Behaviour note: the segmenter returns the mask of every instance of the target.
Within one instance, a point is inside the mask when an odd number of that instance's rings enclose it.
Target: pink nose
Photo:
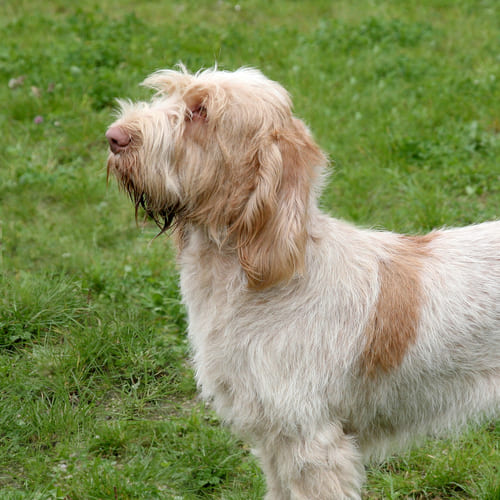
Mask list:
[[[129,145],[131,140],[130,135],[126,133],[123,129],[118,126],[113,126],[108,129],[106,133],[106,137],[109,143],[111,151],[116,154],[122,151]]]

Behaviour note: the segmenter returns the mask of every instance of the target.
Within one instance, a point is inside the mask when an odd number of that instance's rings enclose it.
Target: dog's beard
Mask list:
[[[160,207],[153,203],[147,193],[134,191],[129,191],[129,194],[135,206],[135,214],[136,222],[138,219],[138,215],[140,207],[144,210],[146,217],[151,218],[160,229],[158,236],[164,233],[174,225],[176,216],[180,210],[180,203],[173,203],[169,205],[164,205]]]
[[[136,222],[138,222],[140,209],[143,209],[146,218],[151,218],[160,229],[158,236],[164,233],[175,224],[176,216],[181,210],[180,203],[172,200],[168,202],[160,202],[153,196],[140,187],[141,183],[137,181],[131,173],[134,170],[128,165],[123,165],[123,159],[119,159],[112,153],[108,159],[107,170],[107,179],[109,180],[110,172],[114,174],[117,179],[119,185],[129,196],[135,207],[135,216]]]

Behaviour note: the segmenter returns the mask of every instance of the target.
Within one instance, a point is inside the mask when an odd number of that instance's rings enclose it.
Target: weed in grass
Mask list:
[[[3,294],[0,300],[0,348],[12,348],[17,345],[31,341],[36,342],[51,335],[58,336],[62,333],[82,326],[88,319],[91,311],[85,292],[75,284],[64,278],[52,275],[44,276],[35,276],[26,273],[22,273],[11,281],[0,276]]]

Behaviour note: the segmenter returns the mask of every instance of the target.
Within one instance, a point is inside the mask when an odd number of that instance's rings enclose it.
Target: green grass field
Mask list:
[[[422,232],[442,225],[460,225],[500,217],[500,5],[497,0],[379,0],[295,1],[273,0],[165,1],[117,0],[70,2],[59,0],[3,0],[0,4],[0,400],[0,499],[261,499],[265,491],[264,479],[247,445],[234,438],[197,399],[185,336],[185,315],[179,299],[174,253],[166,236],[151,242],[157,230],[151,222],[137,229],[131,204],[112,182],[106,186],[106,127],[112,121],[116,97],[149,98],[137,84],[151,72],[183,61],[192,71],[218,63],[225,70],[254,65],[286,86],[294,98],[296,114],[305,119],[332,160],[332,173],[321,201],[325,211],[362,225],[407,232]],[[421,447],[368,469],[367,499],[500,499],[500,422],[490,422],[453,440],[427,442]]]

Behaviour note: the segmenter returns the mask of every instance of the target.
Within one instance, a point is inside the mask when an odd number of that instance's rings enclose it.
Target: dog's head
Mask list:
[[[173,223],[176,228],[202,227],[215,243],[233,245],[252,288],[265,288],[291,277],[302,268],[307,235],[306,222],[314,184],[326,160],[301,121],[292,116],[290,96],[280,85],[266,78],[257,70],[244,68],[233,72],[208,70],[192,75],[183,68],[179,71],[167,70],[157,72],[145,80],[144,85],[158,91],[150,103],[132,103],[121,101],[121,114],[106,132],[111,151],[108,162],[108,172],[114,173],[122,187],[129,192],[137,207],[142,205],[150,216],[165,230]]]

